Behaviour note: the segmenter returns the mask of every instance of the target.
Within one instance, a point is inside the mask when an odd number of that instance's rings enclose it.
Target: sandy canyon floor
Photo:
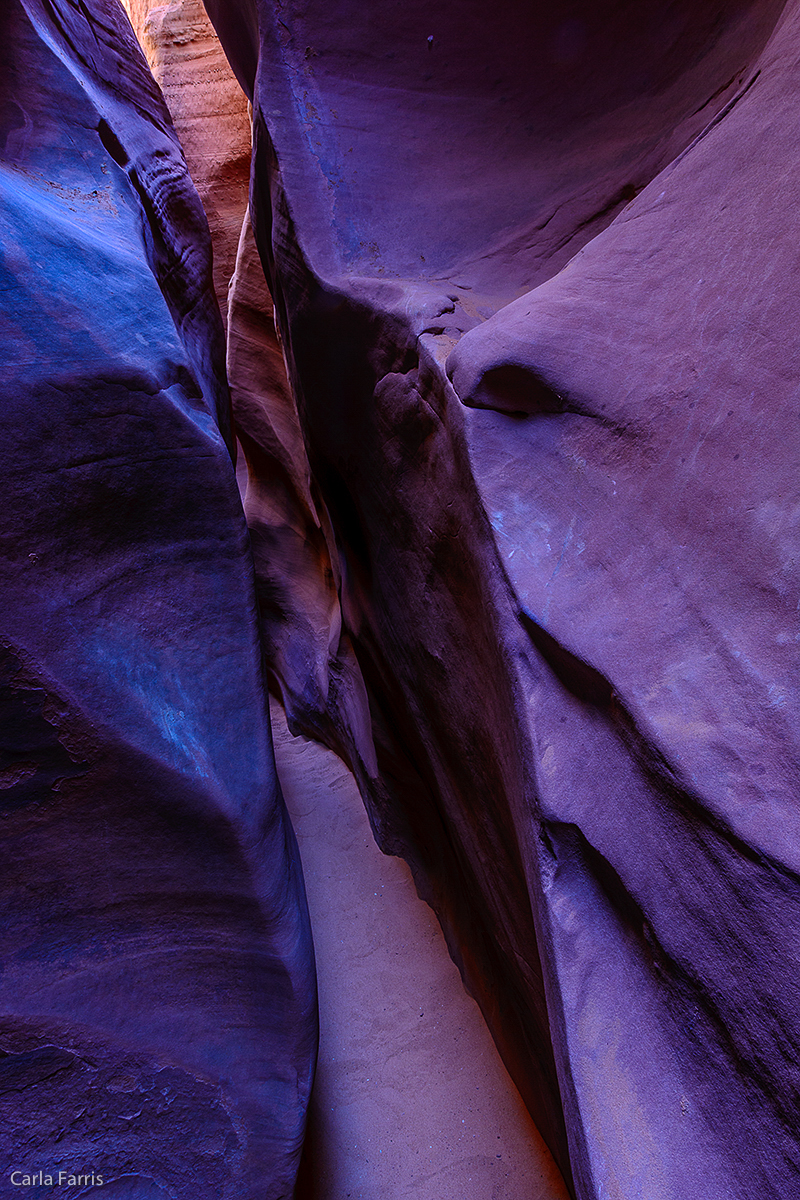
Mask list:
[[[352,775],[333,753],[287,730],[282,710],[273,701],[272,716],[278,771],[301,851],[315,941],[320,997],[321,1046],[307,1154],[297,1200],[548,1200],[568,1200],[564,1183],[501,1061],[474,1001],[466,994],[432,911],[417,896],[407,864],[378,851]]]

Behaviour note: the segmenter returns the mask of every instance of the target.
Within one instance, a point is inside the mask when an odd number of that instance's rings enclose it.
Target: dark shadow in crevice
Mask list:
[[[579,700],[597,707],[610,708],[615,690],[602,673],[570,652],[527,613],[522,610],[519,614],[520,622],[539,653],[565,688]]]

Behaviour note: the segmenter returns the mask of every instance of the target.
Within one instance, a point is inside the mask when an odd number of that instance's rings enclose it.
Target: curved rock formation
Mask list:
[[[522,13],[519,6],[428,5],[314,7],[214,0],[210,12],[254,111],[253,217],[259,251],[268,268],[321,519],[332,526],[343,632],[329,654],[327,699],[306,658],[309,697],[318,695],[358,775],[381,846],[406,855],[537,1121],[579,1197],[780,1197],[797,1191],[800,1153],[793,1121],[799,1019],[787,963],[798,925],[792,820],[797,739],[789,705],[797,591],[792,553],[795,370],[783,339],[794,312],[791,222],[797,19],[796,3],[566,5]],[[341,685],[337,646],[352,646],[363,686]],[[445,358],[466,332],[449,365],[458,395],[493,412],[464,413],[444,371]]]
[[[175,0],[163,5],[151,0],[123,0],[152,72],[163,95],[207,217],[213,244],[213,281],[222,316],[226,321],[228,286],[234,269],[240,230],[248,198],[251,140],[247,101],[231,71],[200,0]]]
[[[244,502],[254,560],[259,614],[270,686],[291,715],[293,723],[349,757],[328,705],[339,694],[347,701],[354,690],[360,699],[360,677],[342,621],[338,590],[339,559],[330,522],[310,472],[305,444],[274,320],[274,310],[255,242],[248,210],[243,223],[235,270],[229,292],[228,365],[237,435],[247,463],[247,483]]]
[[[289,735],[277,702],[270,707],[277,768],[303,861],[319,981],[320,1050],[295,1200],[340,1200],[349,1196],[448,1200],[570,1200],[563,1180],[500,1060],[480,1011],[464,990],[432,910],[418,898],[407,864],[378,850],[353,776],[333,753],[317,743]]]
[[[592,1146],[633,1143],[634,1114],[653,1140],[632,1161],[625,1186],[642,1188],[660,1172],[664,1195],[777,1196],[797,1191],[800,1172],[795,1116],[800,1032],[793,963],[800,913],[797,807],[800,734],[796,711],[799,576],[796,558],[799,373],[787,340],[798,317],[796,248],[790,221],[796,187],[800,8],[792,4],[734,99],[691,146],[561,273],[468,334],[449,359],[455,387],[468,402],[529,419],[482,413],[470,422],[473,467],[488,507],[500,516],[505,563],[525,624],[552,671],[531,673],[540,755],[539,791],[554,964],[565,1021],[570,1086]],[[747,1145],[732,1145],[731,1133],[748,1113]],[[604,1187],[614,1178],[606,1152],[595,1172]]]
[[[2,1020],[3,1178],[12,1167],[103,1178],[98,1195],[283,1199],[292,1194],[315,1055],[315,990],[309,928],[297,853],[274,770],[248,542],[230,458],[223,333],[212,288],[208,228],[162,99],[116,0],[8,0],[0,17],[4,95],[0,166],[3,284],[3,460],[2,801],[4,837]],[[75,1183],[63,1195],[89,1194]]]
[[[125,0],[125,5],[155,77],[166,98],[189,168],[209,219],[214,255],[214,286],[227,327],[227,359],[236,436],[241,452],[237,466],[255,563],[258,608],[270,686],[290,714],[294,727],[314,733],[347,757],[346,748],[329,713],[331,682],[346,702],[359,688],[360,677],[347,636],[343,636],[338,591],[339,558],[324,505],[318,501],[275,323],[273,305],[253,236],[249,214],[250,126],[245,95],[233,75],[200,0],[176,0],[164,5],[151,0]]]
[[[800,1034],[792,968],[798,933],[796,651],[797,368],[790,340],[795,315],[794,176],[800,32],[799,0],[722,0],[483,7],[475,3],[309,6],[294,0],[208,0],[253,114],[252,237],[241,217],[247,114],[228,80],[230,142],[219,158],[196,100],[175,92],[218,236],[217,296],[233,268],[228,343],[256,577],[230,459],[233,438],[207,225],[166,110],[115,0],[8,0],[0,17],[4,406],[3,740],[0,774],[6,855],[0,1033],[5,1177],[11,1167],[81,1176],[64,1194],[287,1200],[294,1186],[315,1052],[314,973],[299,862],[274,771],[264,685],[267,672],[295,727],[324,739],[354,766],[380,846],[407,858],[534,1117],[579,1199],[744,1200],[795,1195],[800,1168],[796,1115]],[[167,87],[186,41],[205,38],[195,0],[160,7],[129,0]],[[278,337],[258,258],[275,295]]]

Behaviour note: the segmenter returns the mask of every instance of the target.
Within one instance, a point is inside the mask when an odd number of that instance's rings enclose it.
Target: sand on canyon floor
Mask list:
[[[314,934],[320,997],[320,1056],[311,1112],[308,1146],[296,1197],[306,1200],[569,1200],[563,1180],[503,1065],[475,1002],[466,993],[432,910],[418,898],[409,869],[401,859],[384,856],[375,844],[353,776],[334,754],[315,743],[289,734],[281,708],[273,702],[272,717],[278,772],[299,843]]]

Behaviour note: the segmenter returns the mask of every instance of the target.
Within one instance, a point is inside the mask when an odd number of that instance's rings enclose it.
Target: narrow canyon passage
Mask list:
[[[465,992],[433,912],[417,896],[408,867],[401,859],[384,856],[375,844],[358,790],[349,771],[331,751],[288,732],[282,710],[273,700],[271,712],[279,777],[299,842],[314,933],[320,996],[321,1044],[307,1155],[297,1195],[299,1200],[568,1200],[562,1179],[503,1066],[476,1004]]]
[[[800,0],[500,0],[404,0],[121,0],[73,0],[0,1],[0,288],[2,499],[0,534],[0,1200],[22,1194],[67,1200],[619,1200],[800,1200],[800,487],[800,264],[794,218],[800,209]]]

